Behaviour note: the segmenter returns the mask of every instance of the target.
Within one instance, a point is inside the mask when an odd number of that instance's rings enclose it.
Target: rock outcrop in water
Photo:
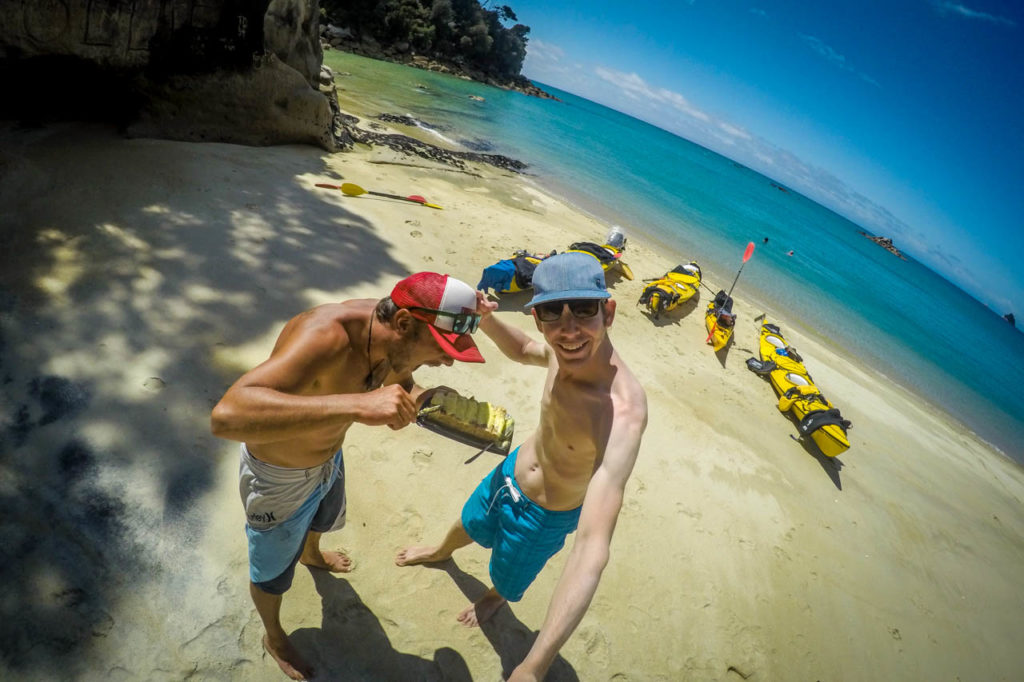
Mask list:
[[[872,235],[864,231],[860,231],[860,234],[868,238],[869,239],[905,261],[908,259],[895,247],[891,238]]]
[[[319,0],[134,0],[130,2],[79,0],[50,0],[46,2],[5,2],[0,18],[0,76],[5,90],[0,107],[0,117],[18,119],[29,123],[81,119],[116,122],[130,135],[201,141],[223,141],[255,145],[310,143],[332,151],[345,146],[344,131],[337,125],[339,113],[336,100],[320,90]]]
[[[465,170],[467,161],[486,164],[515,172],[522,172],[528,166],[524,162],[499,154],[490,154],[473,151],[462,151],[446,149],[403,134],[395,133],[385,133],[359,128],[359,118],[346,114],[342,114],[341,125],[346,136],[354,142],[363,144],[385,146],[399,152],[447,164]],[[418,127],[416,120],[408,116],[383,113],[379,116],[379,120],[411,127]]]

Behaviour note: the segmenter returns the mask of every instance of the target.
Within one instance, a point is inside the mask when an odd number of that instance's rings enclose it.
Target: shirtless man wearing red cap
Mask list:
[[[346,432],[354,422],[400,429],[413,421],[424,390],[413,382],[412,371],[421,366],[452,365],[454,361],[484,362],[470,335],[479,326],[476,292],[461,280],[425,271],[399,281],[389,296],[379,300],[363,299],[319,306],[296,316],[285,325],[268,359],[236,380],[212,411],[211,424],[215,436],[241,442],[240,493],[246,511],[250,569],[250,593],[266,630],[262,644],[291,679],[305,679],[314,673],[291,644],[279,620],[283,592],[289,589],[297,562],[339,573],[351,570],[351,560],[340,552],[320,551],[320,534],[343,527],[345,520],[345,486],[342,447]]]

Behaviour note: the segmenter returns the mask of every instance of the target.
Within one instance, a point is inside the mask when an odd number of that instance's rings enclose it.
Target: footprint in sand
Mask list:
[[[388,523],[389,527],[394,528],[401,529],[410,537],[421,537],[423,530],[423,523],[422,516],[412,508],[406,507],[401,510],[398,514],[394,514],[389,517]]]
[[[606,637],[603,631],[597,628],[591,627],[584,627],[579,630],[579,635],[583,642],[588,660],[597,664],[600,669],[606,669],[609,661],[609,645]]]
[[[422,469],[428,467],[432,460],[433,451],[426,448],[418,448],[413,452],[412,459],[413,462],[418,468]]]
[[[148,377],[142,384],[144,388],[148,391],[155,393],[162,391],[166,387],[166,383],[160,377]]]

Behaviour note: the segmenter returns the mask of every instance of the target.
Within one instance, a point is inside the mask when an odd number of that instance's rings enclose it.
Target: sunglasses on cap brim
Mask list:
[[[539,320],[543,322],[554,322],[561,318],[564,310],[567,306],[574,319],[587,319],[593,317],[597,314],[603,299],[589,299],[564,300],[541,303],[533,307]]]
[[[420,307],[409,307],[408,309],[431,313],[441,316],[453,318],[452,327],[451,331],[457,334],[470,334],[474,332],[478,329],[481,317],[478,313],[472,312],[452,313],[452,312]]]

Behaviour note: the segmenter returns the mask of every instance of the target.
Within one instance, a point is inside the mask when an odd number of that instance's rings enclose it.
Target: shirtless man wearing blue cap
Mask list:
[[[400,566],[447,560],[455,550],[475,542],[492,550],[489,571],[494,586],[460,614],[457,619],[470,627],[484,621],[507,601],[518,601],[546,563],[564,544],[567,534],[578,531],[536,642],[508,680],[542,680],[560,649],[584,617],[609,558],[610,543],[647,420],[646,396],[641,386],[614,349],[607,333],[615,314],[615,304],[606,289],[603,271],[595,258],[585,253],[566,253],[550,257],[537,266],[533,279],[534,297],[527,306],[546,343],[538,341],[492,315],[497,306],[478,292],[478,310],[482,315],[480,327],[512,361],[548,368],[538,429],[483,480],[463,508],[461,515],[438,546],[405,548],[395,561]]]

